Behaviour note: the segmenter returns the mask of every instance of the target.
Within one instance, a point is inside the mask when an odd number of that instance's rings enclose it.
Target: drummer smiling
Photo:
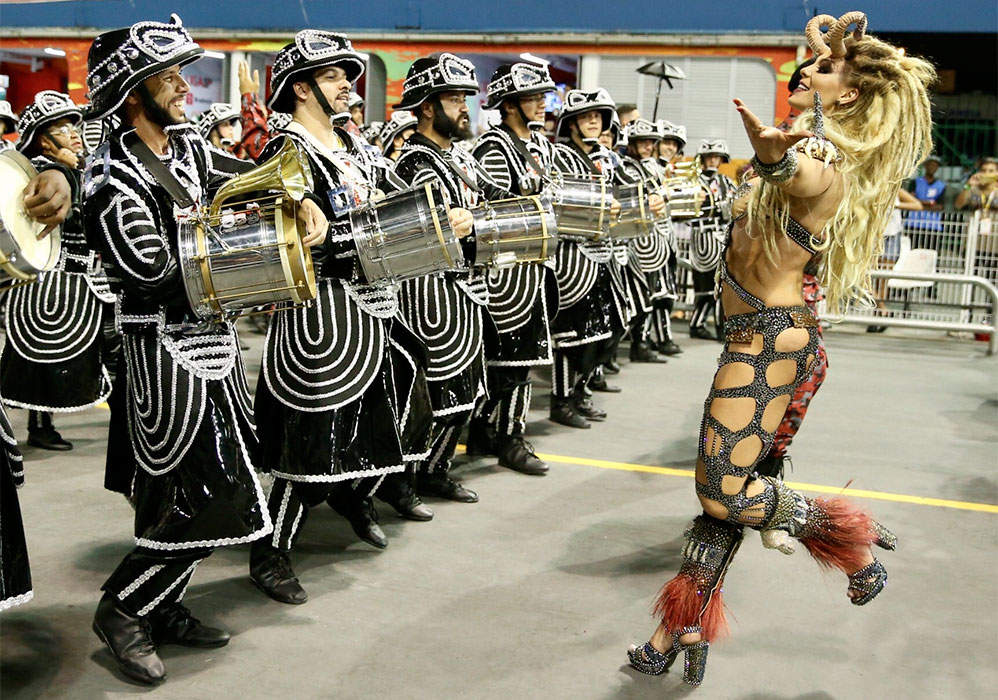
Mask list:
[[[190,84],[182,77],[180,66],[174,66],[148,78],[131,91],[123,103],[125,122],[133,125],[140,139],[157,155],[166,155],[169,151],[169,137],[165,129],[185,122],[187,118],[185,111],[186,97],[190,90]],[[301,241],[306,246],[322,245],[329,224],[316,202],[305,199],[298,210],[298,217],[305,226],[307,234]]]

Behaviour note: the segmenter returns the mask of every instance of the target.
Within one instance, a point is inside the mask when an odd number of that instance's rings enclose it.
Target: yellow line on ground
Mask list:
[[[787,486],[801,491],[828,494],[838,494],[861,498],[907,503],[926,506],[949,508],[998,514],[998,505],[974,502],[969,502],[849,488],[844,489],[839,486],[830,486],[797,482],[786,482]],[[538,453],[538,457],[547,462],[588,466],[606,469],[660,474],[688,478],[694,478],[694,470],[644,465],[579,457]],[[464,445],[458,447],[464,452]]]

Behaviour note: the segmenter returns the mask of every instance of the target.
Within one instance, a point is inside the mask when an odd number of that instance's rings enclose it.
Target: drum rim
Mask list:
[[[18,282],[32,282],[36,280],[39,273],[49,271],[55,268],[61,256],[61,226],[56,227],[46,236],[49,248],[47,260],[39,267],[27,260],[23,255],[18,257],[17,262],[11,262],[7,249],[8,244],[20,253],[20,246],[14,233],[0,216],[0,264],[0,268]],[[0,150],[0,158],[7,161],[27,178],[26,186],[39,173],[28,158],[15,149]],[[13,196],[20,196],[24,188]]]

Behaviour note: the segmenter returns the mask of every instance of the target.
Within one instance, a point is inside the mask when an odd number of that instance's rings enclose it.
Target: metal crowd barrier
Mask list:
[[[904,212],[902,233],[885,242],[885,250],[876,270],[872,271],[877,308],[852,308],[842,317],[827,317],[829,321],[988,334],[988,355],[998,353],[998,212]],[[677,236],[677,246],[680,268],[678,309],[687,309],[692,307],[692,290],[689,281],[688,240]]]

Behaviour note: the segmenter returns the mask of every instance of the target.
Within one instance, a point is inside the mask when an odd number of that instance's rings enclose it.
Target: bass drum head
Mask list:
[[[38,240],[37,235],[46,227],[27,216],[23,203],[23,192],[37,172],[28,159],[11,148],[0,153],[0,256],[0,263],[6,272],[17,279],[23,280],[34,279],[34,273],[52,269],[58,263],[60,250],[60,228],[56,229],[43,239]]]

